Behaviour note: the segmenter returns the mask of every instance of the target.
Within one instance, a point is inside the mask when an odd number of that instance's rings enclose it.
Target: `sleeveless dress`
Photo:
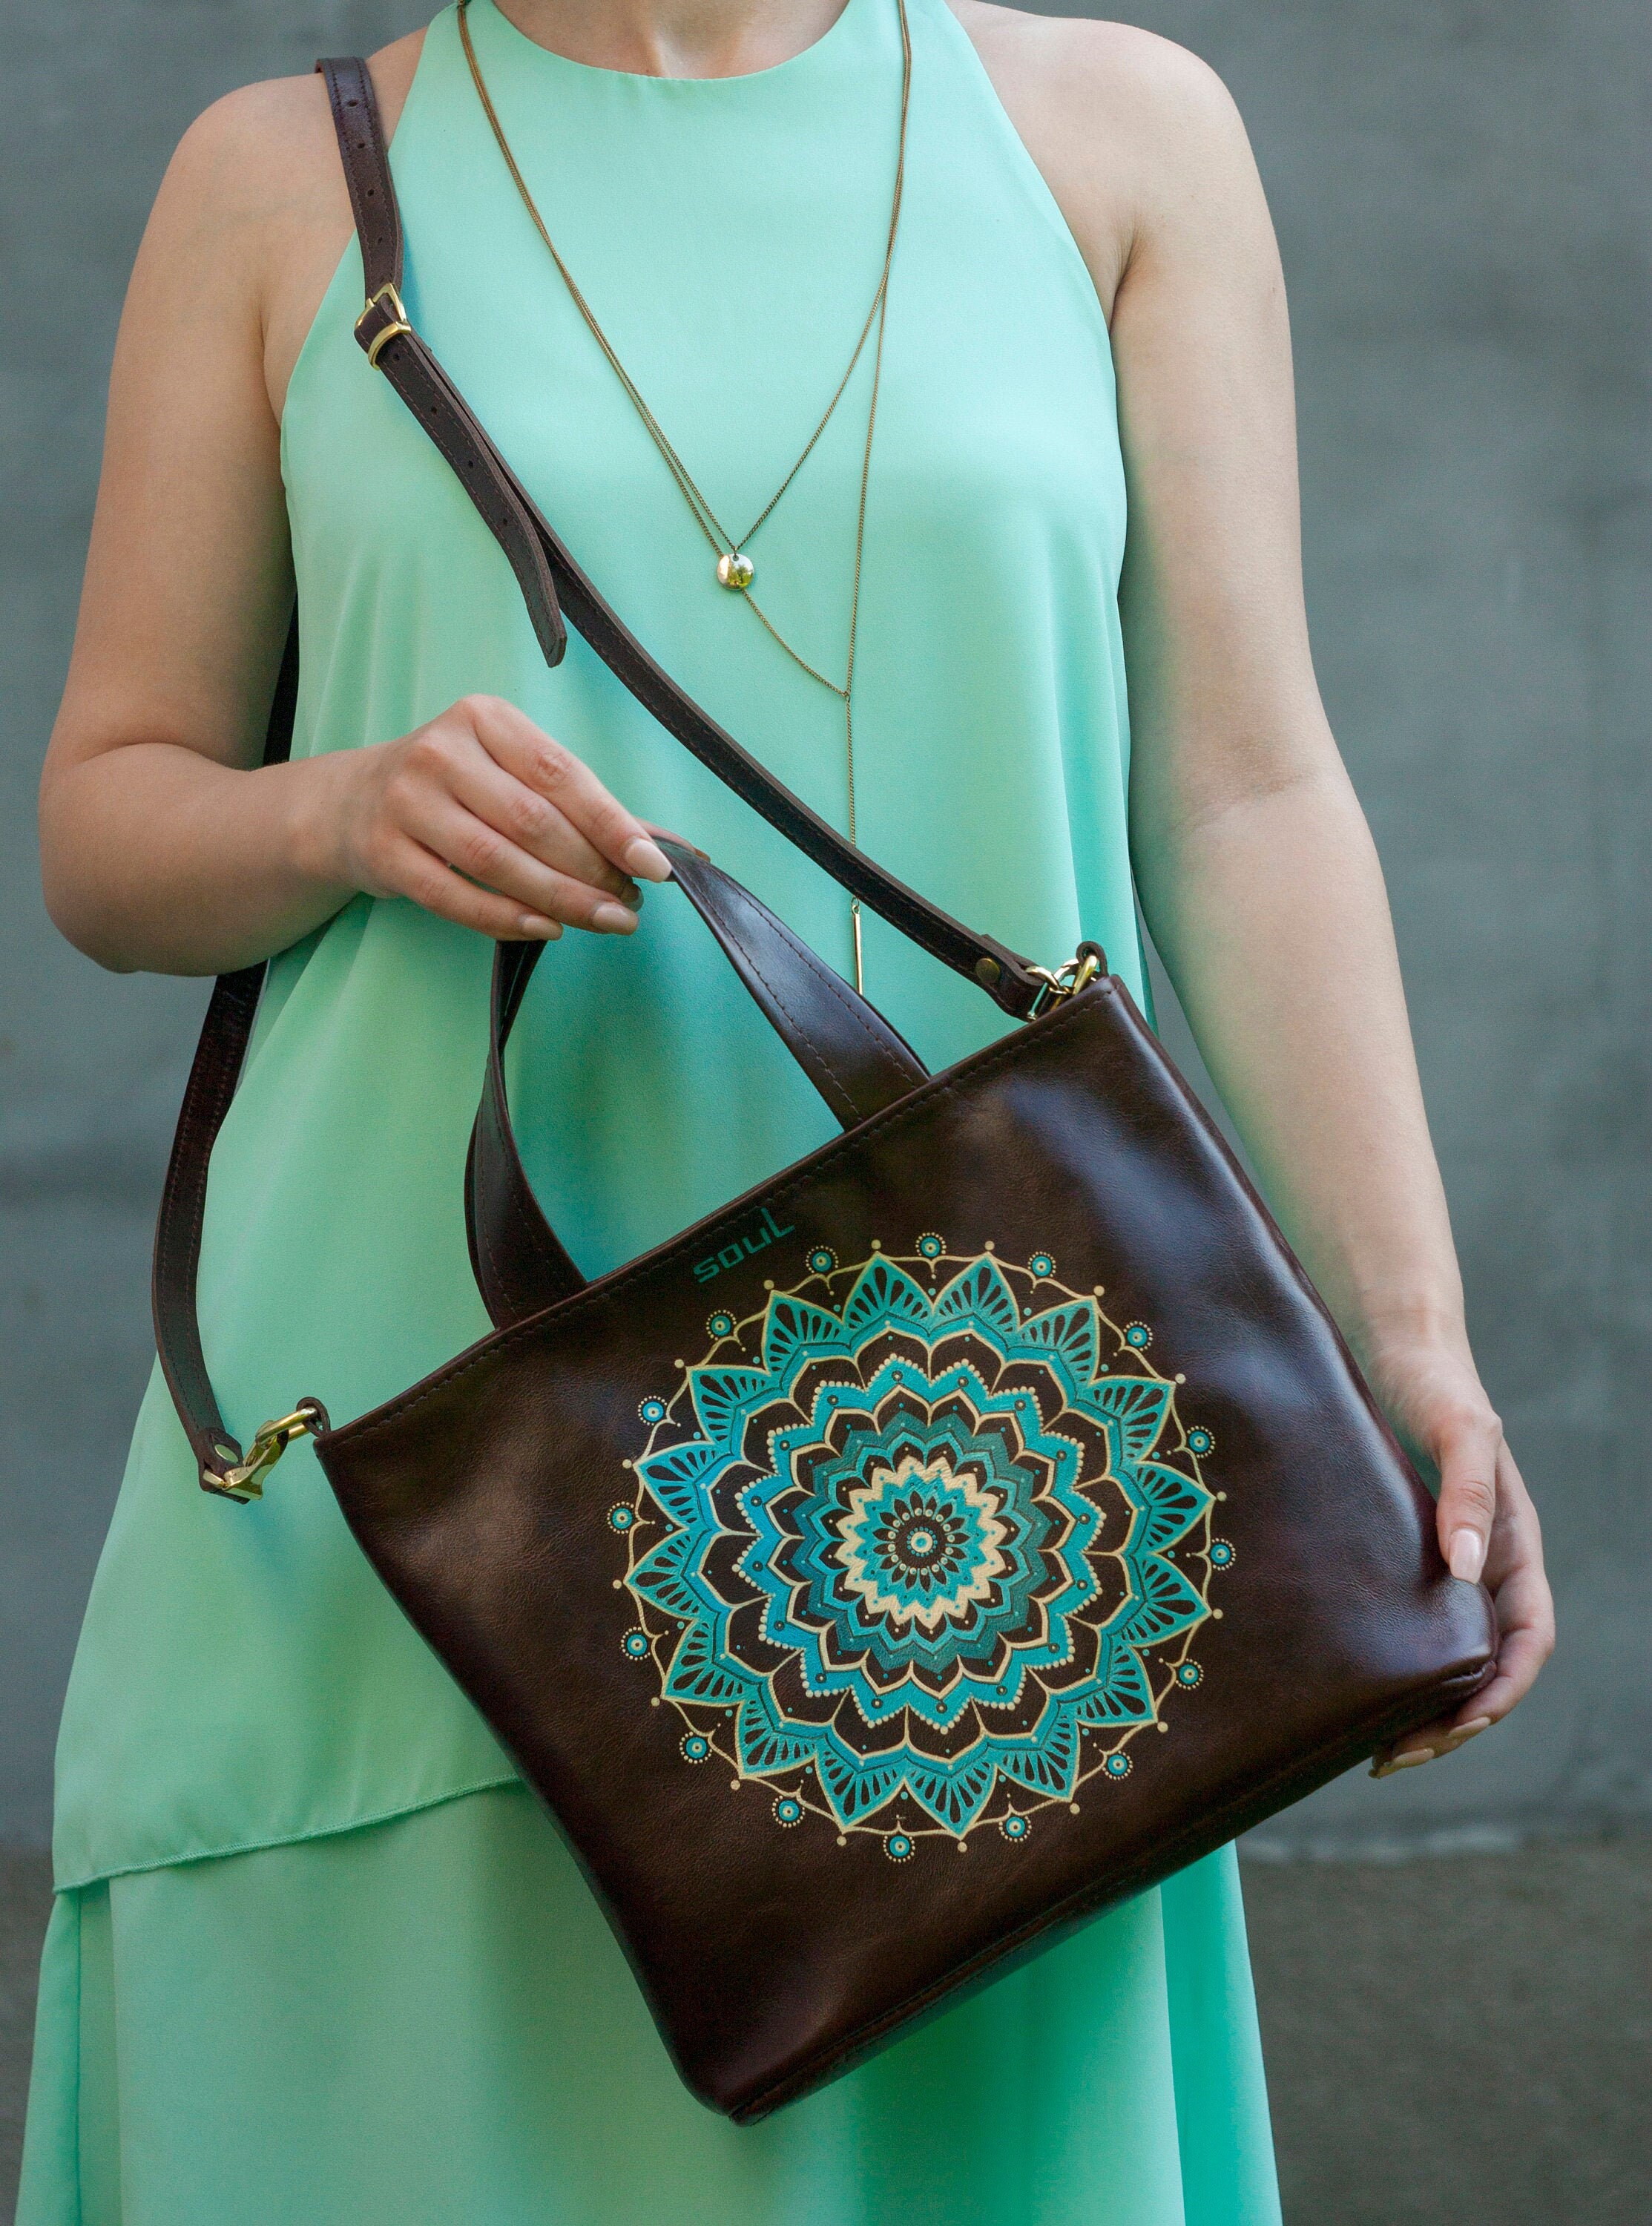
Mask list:
[[[1275,2226],[1279,2215],[1236,1867],[1230,1850],[1131,1902],[814,2097],[749,2130],[708,2114],[679,2085],[612,1937],[556,1834],[487,1731],[367,1569],[306,1447],[242,1510],[203,1496],[159,1377],[146,1396],[78,1652],[60,1740],[55,1910],[44,1955],[20,2226]],[[1126,836],[1127,713],[1116,595],[1126,514],[1107,327],[1075,243],[944,0],[910,0],[914,60],[905,204],[893,276],[867,528],[855,715],[860,840],[950,910],[1052,963],[1091,936],[1143,994]],[[723,516],[757,512],[824,407],[877,283],[895,151],[901,60],[893,0],[854,0],[819,42],[778,68],[729,80],[638,79],[554,57],[473,0],[473,35],[503,123],[549,225],[628,368]],[[342,1419],[389,1396],[486,1331],[467,1259],[460,1178],[482,1068],[488,947],[406,902],[359,900],[274,964],[247,1072],[215,1153],[200,1283],[207,1360],[238,1434],[313,1390]],[[432,446],[352,340],[363,284],[351,243],[294,372],[282,438],[304,645],[295,751],[311,754],[399,735],[471,690],[516,701],[645,816],[695,839],[848,971],[847,900],[647,718],[579,641],[548,671],[504,560]],[[780,778],[842,827],[846,805],[841,709],[715,580],[712,555],[530,226],[477,105],[450,10],[431,25],[391,153],[407,232],[407,308],[538,502],[644,640]],[[517,1034],[512,1097],[539,1195],[585,1271],[602,1272],[825,1140],[831,1122],[675,891],[658,889],[629,940],[569,934],[547,955]],[[752,550],[766,606],[811,663],[842,671],[870,351],[822,441]],[[867,992],[935,1066],[1003,1030],[989,1002],[867,917]]]

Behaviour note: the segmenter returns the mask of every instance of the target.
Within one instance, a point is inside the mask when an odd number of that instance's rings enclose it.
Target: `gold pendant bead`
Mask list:
[[[750,558],[741,551],[732,551],[720,557],[716,568],[716,576],[721,584],[730,590],[743,591],[749,588],[754,579],[754,567]]]

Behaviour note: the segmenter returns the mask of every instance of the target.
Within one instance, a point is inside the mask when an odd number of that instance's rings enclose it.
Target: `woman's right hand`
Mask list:
[[[317,877],[379,897],[406,896],[436,914],[497,939],[555,939],[567,925],[607,933],[631,933],[642,898],[636,880],[664,881],[670,868],[645,824],[620,805],[585,764],[511,704],[496,696],[473,694],[402,739],[339,754],[307,819],[307,862]]]
[[[403,738],[260,768],[257,761],[294,595],[278,423],[288,376],[350,231],[350,210],[324,100],[314,79],[287,79],[232,94],[193,126],[170,166],[137,259],[112,369],[103,472],[73,657],[41,784],[42,868],[50,915],[77,947],[111,969],[196,976],[238,971],[309,936],[359,892],[405,897],[492,938],[552,938],[567,924],[620,934],[635,928],[639,881],[665,878],[668,868],[646,825],[619,805],[588,768],[504,701],[472,696]],[[417,59],[415,38],[374,63],[389,127]]]

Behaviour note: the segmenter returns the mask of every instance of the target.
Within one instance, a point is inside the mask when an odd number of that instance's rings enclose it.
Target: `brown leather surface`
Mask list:
[[[1259,1201],[1117,982],[1111,978],[942,1076],[666,1246],[474,1347],[399,1398],[318,1440],[317,1453],[364,1550],[545,1799],[602,1899],[687,2082],[711,2106],[750,2120],[845,2068],[918,2014],[1249,1827],[1484,1682],[1496,1643],[1487,1595],[1446,1573],[1434,1541],[1432,1502],[1394,1442],[1328,1316]],[[953,1252],[1056,1253],[1070,1285],[1103,1284],[1111,1313],[1153,1323],[1160,1364],[1187,1377],[1186,1399],[1217,1439],[1222,1534],[1237,1549],[1214,1620],[1198,1631],[1201,1686],[1166,1703],[1166,1735],[1138,1739],[1129,1777],[1086,1787],[1077,1816],[1045,1812],[1024,1846],[977,1832],[964,1854],[931,1840],[900,1866],[860,1836],[842,1847],[828,1825],[778,1830],[764,1787],[683,1765],[677,1722],[620,1650],[636,1603],[613,1586],[622,1564],[606,1512],[628,1488],[621,1460],[638,1446],[637,1407],[703,1350],[706,1294],[692,1268],[767,1208],[791,1236],[717,1284],[735,1314],[761,1304],[766,1275],[785,1288],[822,1243],[849,1262],[942,1229]]]
[[[537,952],[505,945],[496,965],[492,1062],[472,1151],[473,1242],[493,1318],[509,1324],[381,1409],[317,1437],[317,1453],[363,1550],[540,1791],[601,1898],[686,2081],[708,2104],[747,2121],[813,2087],[1097,1909],[1178,1869],[1485,1682],[1496,1645],[1490,1601],[1442,1568],[1428,1495],[1395,1443],[1325,1309],[1229,1152],[1116,981],[1108,976],[1001,1042],[931,1078],[885,1022],[739,887],[686,851],[673,867],[760,1006],[848,1126],[844,1135],[644,1258],[587,1284],[533,1205],[512,1142],[499,1054]],[[909,1860],[890,1861],[875,1832],[778,1828],[765,1783],[684,1765],[679,1720],[620,1647],[636,1609],[610,1512],[634,1487],[639,1411],[707,1349],[705,1266],[717,1262],[716,1304],[742,1319],[803,1278],[816,1246],[844,1262],[913,1251],[924,1231],[944,1231],[950,1256],[1057,1256],[1070,1289],[1104,1287],[1110,1315],[1151,1325],[1156,1355],[1216,1443],[1210,1469],[1232,1557],[1198,1637],[1197,1689],[1170,1688],[1121,1779],[1089,1778],[1075,1804],[1040,1807],[1030,1837],[919,1838]],[[960,972],[999,970],[987,994],[1023,1014],[1040,986],[1020,959],[941,913],[843,844],[673,687],[603,605],[511,481],[565,607],[599,653],[696,754],[872,906]],[[194,1279],[211,1142],[238,1072],[262,969],[220,983],[181,1118],[156,1245],[157,1332],[171,1390],[200,1458],[210,1466],[220,1430],[194,1317]],[[370,274],[399,254],[383,145],[336,88],[370,86],[327,66]],[[377,358],[450,455],[494,454],[413,334],[397,334]]]

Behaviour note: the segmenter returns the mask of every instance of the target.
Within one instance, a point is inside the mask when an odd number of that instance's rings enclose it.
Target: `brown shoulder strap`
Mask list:
[[[216,980],[181,1104],[157,1218],[152,1265],[152,1304],[158,1357],[175,1407],[188,1436],[204,1487],[236,1498],[253,1496],[226,1481],[242,1464],[242,1449],[222,1421],[204,1357],[194,1298],[212,1148],[232,1099],[253,1027],[268,962],[262,962]],[[290,754],[299,671],[299,626],[294,611],[271,705],[263,760],[264,766],[284,762]],[[323,1428],[327,1418],[317,1401],[304,1402]]]
[[[369,72],[363,58],[353,57],[319,60],[315,67],[324,78],[354,217],[363,265],[365,294],[370,301],[386,286],[399,287],[402,277],[402,235],[381,122]]]
[[[660,668],[610,607],[543,518],[412,326],[393,279],[377,276],[400,269],[400,221],[369,75],[363,62],[327,60],[317,64],[328,83],[341,153],[361,232],[369,297],[354,329],[359,343],[451,463],[511,561],[538,628],[541,618],[505,522],[525,518],[563,610],[593,650],[646,709],[706,766],[838,882],[939,961],[974,981],[1008,1014],[1025,1019],[1048,988],[1026,962],[992,938],[970,931],[880,867],[778,781]],[[512,498],[507,509],[490,501],[495,486]]]
[[[316,67],[325,80],[360,245],[367,305],[355,331],[374,365],[393,340],[410,333],[398,294],[403,258],[399,214],[373,87],[364,60],[350,58],[319,60]],[[545,660],[555,666],[566,651],[566,630],[534,518],[511,473],[431,359],[429,375],[417,380],[417,398],[402,394],[445,457],[511,563]]]

